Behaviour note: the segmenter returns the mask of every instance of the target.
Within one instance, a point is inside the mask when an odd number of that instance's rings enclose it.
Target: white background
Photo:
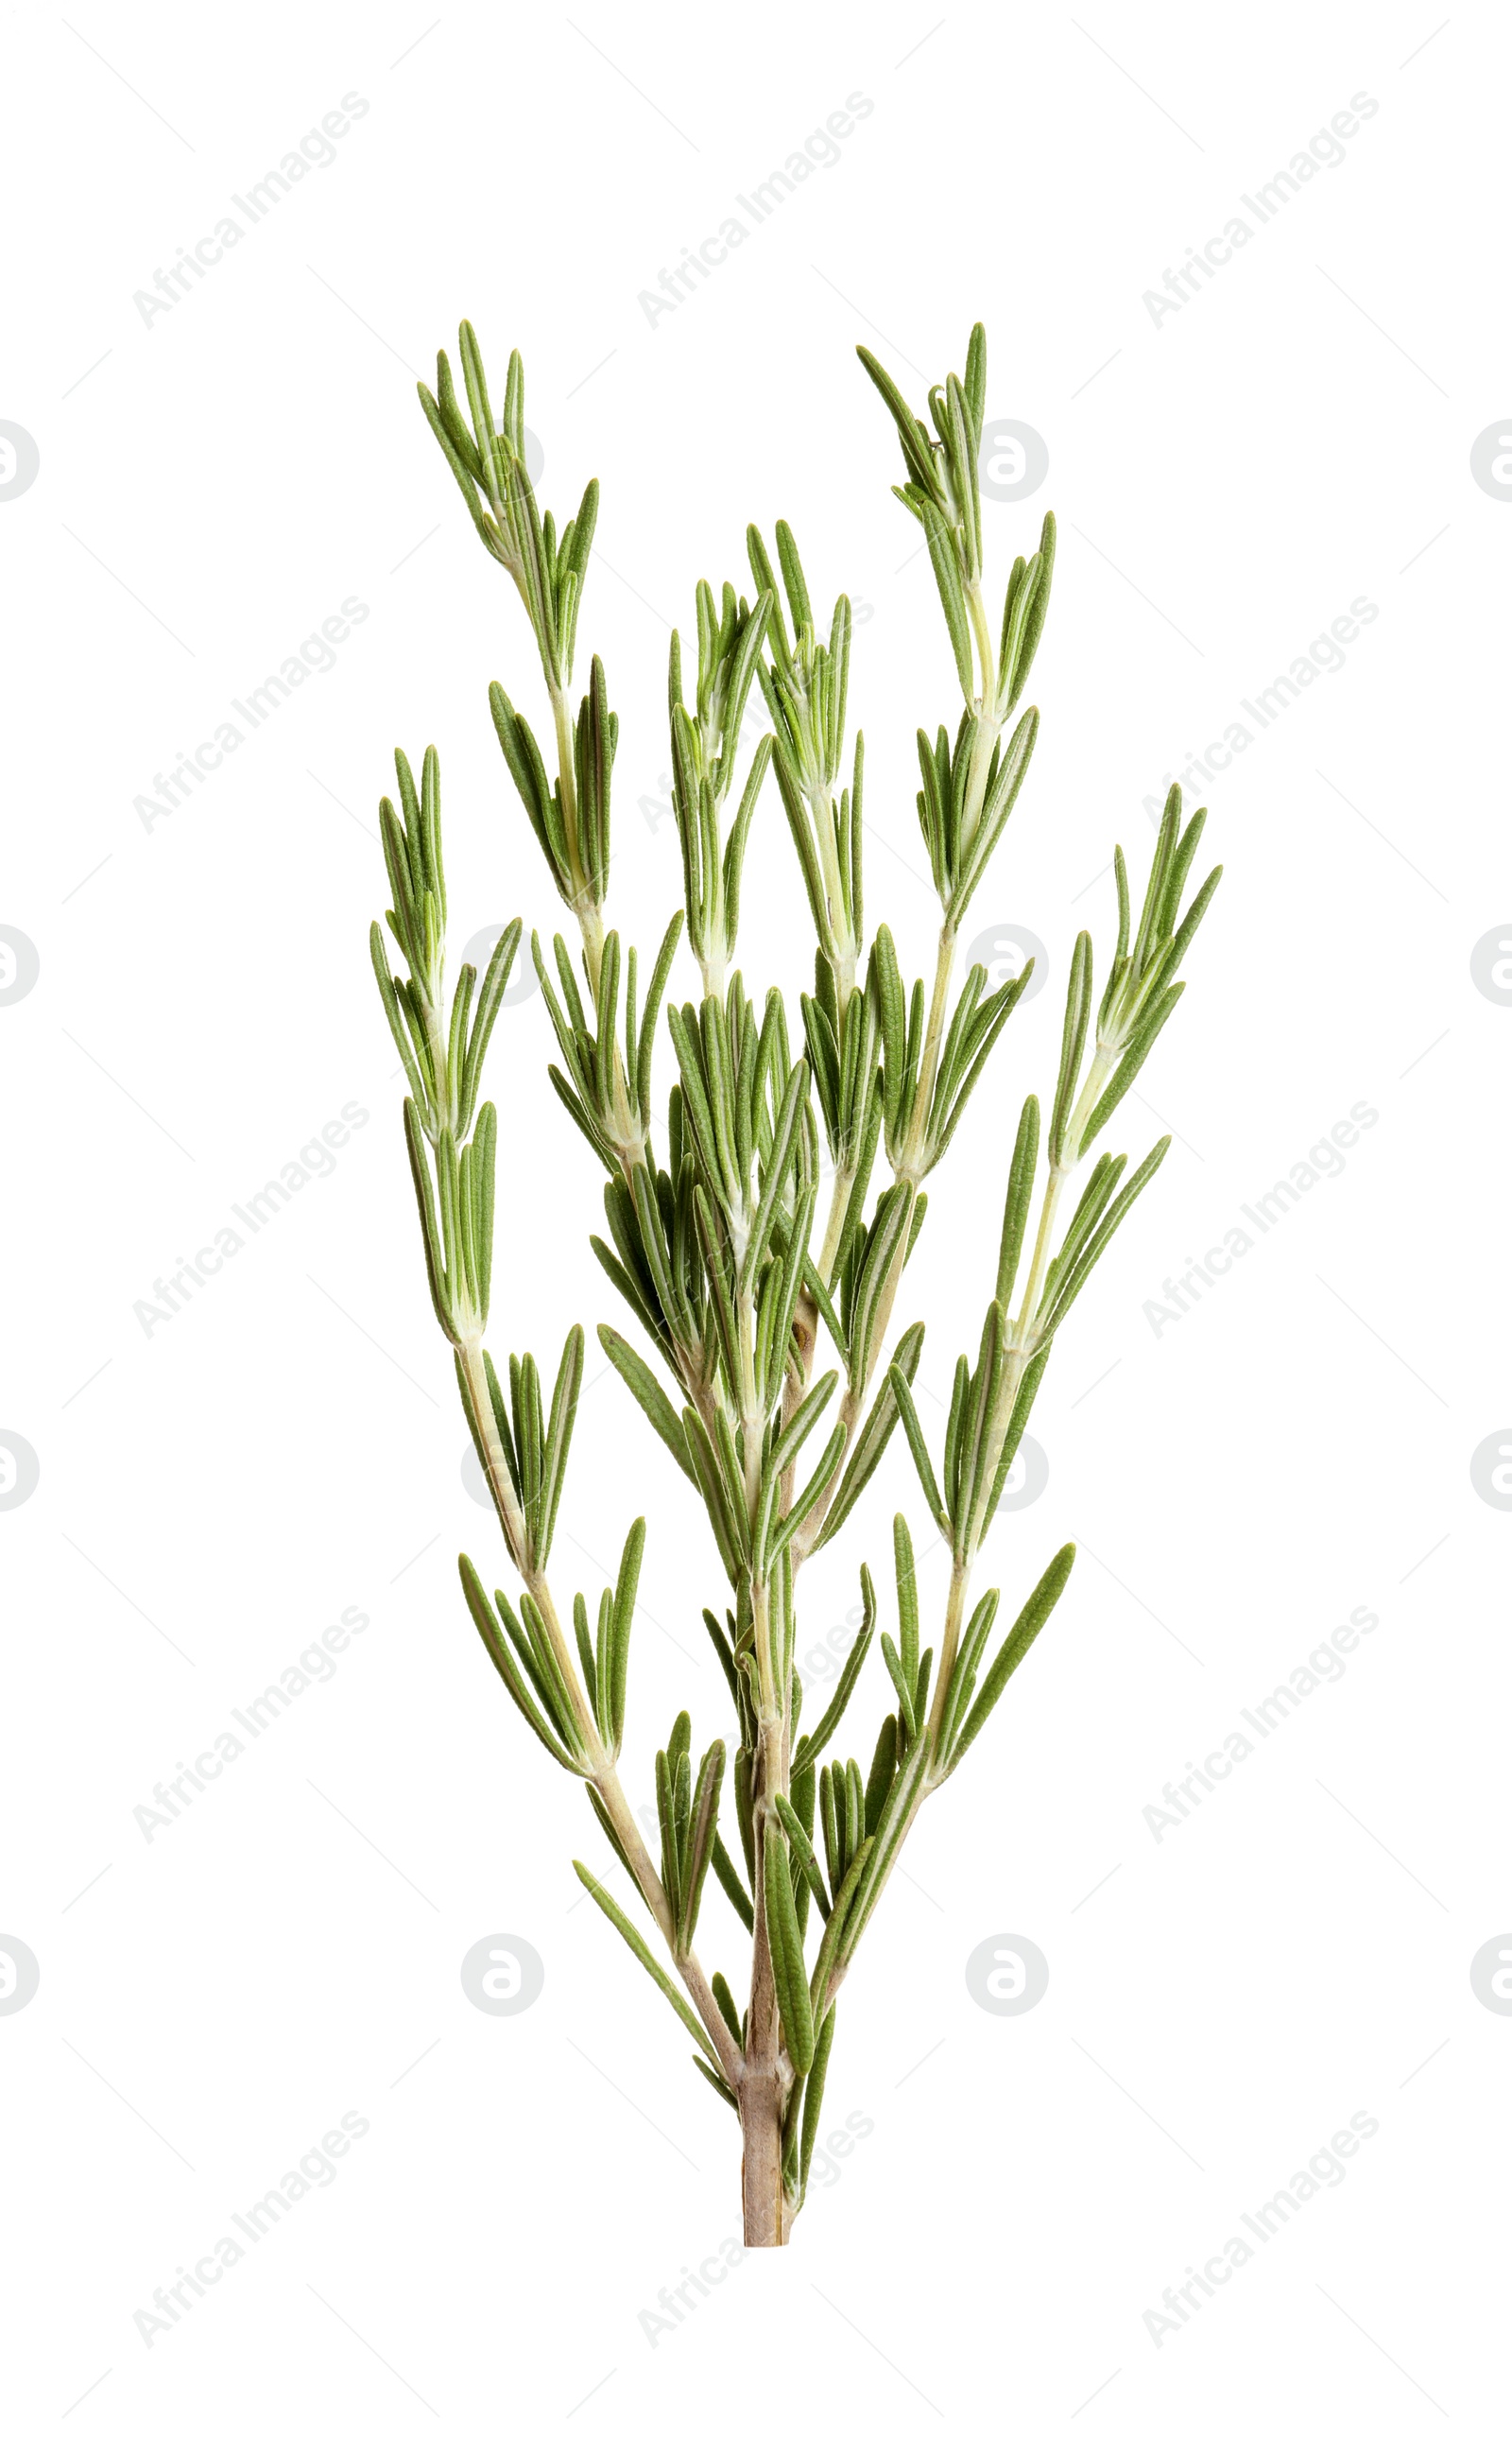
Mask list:
[[[40,1482],[0,1517],[7,1591],[2,1930],[38,1956],[41,1986],[3,2017],[8,2419],[18,2429],[769,2426],[769,2380],[807,2428],[853,2409],[868,2427],[1498,2426],[1503,2410],[1508,2019],[1477,2002],[1470,1957],[1508,1925],[1504,1513],[1475,1494],[1471,1453],[1505,1425],[1505,1008],[1470,977],[1475,942],[1507,920],[1503,691],[1509,512],[1471,480],[1476,436],[1508,409],[1501,178],[1508,33],[1499,11],[1017,9],[11,10],[5,416],[35,439],[40,473],[1,503],[8,850],[0,918],[36,944],[40,977],[2,1007],[10,1287],[0,1424],[36,1449]],[[926,558],[889,486],[897,452],[855,342],[875,348],[920,405],[986,323],[989,407],[1045,438],[1050,475],[1018,505],[989,505],[999,587],[1047,504],[1060,518],[1055,599],[1035,677],[1038,756],[976,914],[1046,942],[1051,985],[1015,1017],[939,1182],[903,1314],[927,1321],[930,1427],[990,1287],[1010,1131],[1025,1091],[1051,1081],[1068,956],[1088,921],[1106,959],[1114,839],[1142,866],[1154,833],[1141,804],[1361,596],[1380,614],[1213,784],[1209,839],[1228,872],[1190,968],[1188,997],[1114,1134],[1178,1137],[1051,1368],[1034,1426],[1048,1488],[998,1524],[983,1565],[1016,1605],[1055,1547],[1083,1543],[1070,1591],[981,1746],[929,1810],[842,2004],[826,2120],[868,2126],[790,2249],[749,2261],[670,2318],[661,2290],[739,2229],[735,2127],[693,2077],[685,2038],[571,1878],[602,1845],[578,1793],[525,1738],[462,1609],[453,1561],[465,1545],[503,1581],[426,1291],[398,1121],[401,1090],[366,962],[369,919],[387,903],[374,821],[395,744],[441,749],[455,945],[515,912],[549,932],[561,913],[501,764],[485,707],[494,676],[543,714],[530,637],[506,580],[480,550],[413,397],[464,312],[477,323],[497,392],[517,344],[562,517],[603,480],[600,546],[582,614],[622,722],[611,904],[628,938],[657,938],[681,888],[670,821],[659,817],[668,633],[702,574],[745,584],[742,529],[793,523],[817,598],[844,587],[872,613],[859,628],[851,715],[869,744],[867,896],[920,971],[934,931],[912,806],[914,726],[955,719],[955,690]],[[632,1679],[628,1781],[649,1799],[651,1757],[685,1702],[699,1744],[726,1729],[725,1693],[697,1619],[721,1581],[689,1496],[594,1351],[559,1535],[557,1580],[596,1595],[635,1512],[652,1517]],[[538,994],[499,1022],[490,1088],[506,1113],[494,1341],[554,1359],[566,1327],[623,1316],[587,1248],[600,1183],[547,1082]],[[1179,1828],[1155,1839],[1144,1809],[1359,1606],[1380,1623],[1321,1687]],[[313,1688],[167,1829],[141,1830],[153,1789],[355,1605],[369,1617],[330,1680]],[[348,2111],[371,2128],[314,2192],[149,2344],[132,2320]],[[169,1323],[132,1310],[349,1101],[372,1113],[342,1151]],[[1380,2127],[1329,2190],[1156,2343],[1144,2316],[1362,2111]],[[171,309],[145,323],[134,294],[354,93],[369,107],[334,150]],[[1142,1309],[1359,1101],[1379,1120],[1180,1322]],[[1141,298],[1363,93],[1379,105],[1321,170],[1180,310],[1156,322]],[[133,807],[353,597],[369,610],[317,673],[189,800],[147,826]],[[874,105],[838,149],[672,314],[636,301],[858,93]],[[807,916],[770,786],[751,853],[742,962],[796,992],[809,970]],[[841,1548],[806,1576],[800,1649],[823,1640],[868,1555],[891,1605],[888,1519],[920,1505],[900,1442]],[[528,1938],[545,1959],[541,1999],[496,2020],[467,2002],[460,1959],[480,1937]],[[972,2002],[966,1956],[999,1932],[1032,1938],[1051,1962],[1032,2012],[1002,2019]],[[707,1962],[733,1969],[742,1940],[717,1889],[700,1933]],[[857,1696],[863,1755],[883,1705],[880,1665]]]

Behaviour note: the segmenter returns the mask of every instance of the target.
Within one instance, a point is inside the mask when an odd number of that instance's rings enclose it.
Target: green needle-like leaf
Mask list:
[[[655,1431],[671,1453],[686,1478],[698,1487],[698,1476],[689,1458],[681,1420],[654,1376],[628,1341],[607,1324],[600,1324],[598,1334],[602,1350],[627,1385]]]
[[[615,1925],[637,1959],[668,1999],[717,2073],[720,2069],[720,2059],[712,2041],[686,1998],[657,1962],[644,1940],[606,1890],[583,1863],[574,1860],[574,1871],[600,1909]]]
[[[552,1757],[572,1773],[582,1773],[579,1761],[547,1724],[527,1687],[522,1668],[505,1637],[471,1561],[464,1555],[459,1561],[463,1588],[470,1613],[490,1657],[523,1717]]]
[[[863,1617],[841,1671],[834,1693],[814,1730],[802,1736],[793,1759],[794,1778],[812,1766],[820,1752],[826,1747],[842,1719],[871,1641],[876,1617],[876,1600],[870,1575],[864,1565],[861,1569]]]
[[[710,2086],[739,2116],[739,2103],[724,2078],[705,2062],[703,2057],[695,2052],[690,2060]]]
[[[712,1860],[715,1874],[742,1924],[749,1933],[754,1927],[754,1908],[721,1836],[717,1832],[713,1840]]]
[[[788,1840],[769,1819],[765,1832],[765,1916],[774,1990],[783,2028],[795,2073],[807,2074],[812,2064],[815,2046],[815,2029],[791,1882]]]
[[[774,1797],[776,1809],[794,1854],[823,1916],[827,1919],[830,1909],[829,1898],[810,1837],[789,1799],[780,1794]]]
[[[1054,1556],[1008,1634],[958,1735],[945,1766],[952,1771],[982,1730],[1007,1684],[1053,1611],[1069,1579],[1076,1554],[1074,1544],[1068,1544]]]
[[[838,2009],[832,2005],[826,2012],[816,2037],[814,2056],[806,2082],[803,2096],[803,2120],[799,2165],[799,2189],[802,2194],[807,2190],[811,2159],[817,2134],[831,2048],[833,2043]]]
[[[948,1532],[949,1513],[936,1479],[909,1382],[895,1364],[889,1374],[889,1379],[913,1458],[918,1477],[930,1512],[943,1532]]]

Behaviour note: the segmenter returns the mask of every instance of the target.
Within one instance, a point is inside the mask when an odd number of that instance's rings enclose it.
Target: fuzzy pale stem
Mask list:
[[[781,1715],[761,1720],[754,1798],[755,1885],[752,1983],[744,2068],[739,2090],[742,2133],[742,2185],[745,2243],[750,2247],[773,2247],[787,2243],[791,2214],[785,2201],[782,2178],[783,2112],[791,2075],[780,2047],[781,2025],[773,1974],[765,1908],[765,1833],[774,1794],[788,1792],[788,1754],[786,1723]]]
[[[740,2091],[743,2238],[746,2248],[784,2247],[788,2243],[792,2215],[783,2187],[782,2167],[784,2096],[780,2081],[766,2073],[754,2074],[748,2071]]]

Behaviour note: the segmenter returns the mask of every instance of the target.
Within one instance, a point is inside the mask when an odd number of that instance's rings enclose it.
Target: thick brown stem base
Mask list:
[[[741,2087],[743,2240],[747,2248],[786,2246],[792,2216],[784,2196],[782,2174],[782,2127],[783,2095],[777,2078],[750,2074]]]

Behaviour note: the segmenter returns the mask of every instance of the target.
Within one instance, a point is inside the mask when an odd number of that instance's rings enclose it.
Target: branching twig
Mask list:
[[[671,1972],[583,1863],[578,1874],[695,2039],[694,2063],[741,2119],[746,2240],[783,2243],[804,2198],[843,1983],[922,1805],[958,1767],[1063,1591],[1075,1552],[1062,1549],[989,1659],[999,1593],[970,1603],[972,1575],[1061,1324],[1167,1147],[1162,1140],[1125,1181],[1126,1156],[1098,1152],[1073,1207],[1070,1185],[1181,995],[1175,975],[1219,876],[1183,903],[1205,815],[1183,823],[1179,789],[1169,799],[1136,929],[1121,850],[1115,857],[1119,937],[1094,1022],[1090,938],[1076,940],[1051,1119],[1024,1101],[1008,1178],[998,1271],[975,1361],[960,1357],[938,1473],[912,1398],[923,1326],[888,1340],[927,1192],[1032,970],[992,991],[981,966],[955,982],[961,922],[1013,811],[1036,743],[1038,712],[1018,710],[1051,599],[1055,527],[1012,567],[997,633],[987,611],[979,477],[986,378],[982,330],[919,421],[874,358],[859,352],[895,422],[906,469],[897,496],[923,527],[963,695],[956,732],[919,733],[919,817],[942,913],[933,983],[906,985],[885,923],[867,945],[862,882],[864,743],[845,726],[853,617],[844,594],[821,630],[791,530],[747,535],[754,595],[696,586],[697,671],[690,703],[673,635],[668,709],[685,893],[643,986],[635,951],[604,925],[617,721],[600,659],[573,714],[573,652],[598,508],[596,482],[559,533],[525,470],[523,367],[513,355],[496,426],[476,338],[462,325],[460,395],[444,355],[423,405],[486,549],[513,581],[534,634],[553,731],[552,777],[528,719],[497,684],[489,698],[504,760],[579,941],[530,942],[560,1055],[551,1081],[603,1169],[606,1236],[592,1244],[651,1350],[601,1327],[603,1349],[704,1508],[730,1604],[704,1613],[735,1708],[732,1833],[720,1833],[727,1747],[714,1741],[696,1766],[686,1711],[656,1756],[657,1864],[617,1776],[645,1523],[635,1520],[595,1622],[579,1595],[568,1636],[547,1570],[582,1375],[582,1331],[571,1331],[548,1401],[533,1357],[509,1358],[507,1385],[488,1357],[497,1116],[478,1099],[484,1058],[522,928],[511,923],[481,979],[466,965],[447,997],[439,767],[427,751],[418,788],[403,753],[380,817],[401,977],[374,923],[374,966],[408,1084],[404,1121],[432,1300],[518,1585],[517,1606],[461,1559],[463,1591],[485,1649],[527,1725],[575,1777],[652,1920]],[[869,1763],[828,1758],[877,1626],[872,1575],[861,1567],[862,1624],[825,1714],[805,1731],[795,1657],[797,1584],[807,1560],[848,1522],[900,1423],[951,1567],[938,1655],[923,1649],[912,1535],[901,1515],[893,1525],[898,1633],[879,1639],[894,1695]],[[774,772],[816,937],[814,992],[803,998],[800,1057],[777,991],[756,1002],[735,968],[744,864],[767,769]],[[723,1974],[706,1978],[692,1943],[709,1866],[752,1941],[750,1997],[741,2012]],[[664,1010],[673,1061],[664,1166],[652,1147],[653,1067]],[[697,1002],[666,1001],[684,922],[703,986]],[[772,720],[740,776],[746,711],[758,698]],[[824,1232],[815,1237],[823,1139],[833,1166]]]

